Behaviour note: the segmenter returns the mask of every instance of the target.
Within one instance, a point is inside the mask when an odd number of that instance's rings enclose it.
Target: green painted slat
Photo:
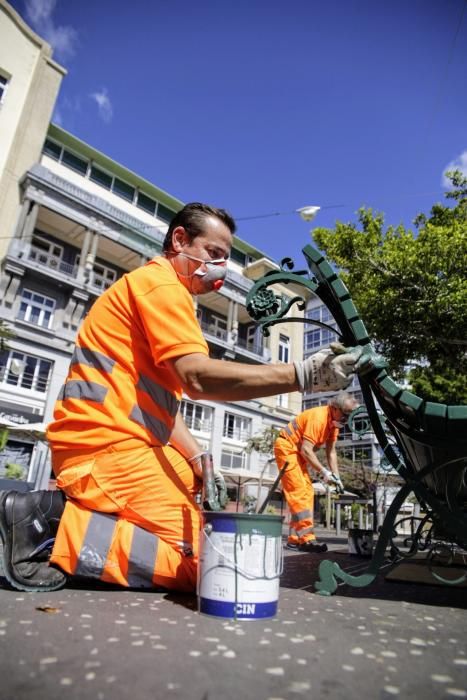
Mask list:
[[[302,251],[305,257],[317,264],[324,260],[324,256],[318,250],[313,247],[308,245]]]
[[[318,264],[319,271],[322,276],[322,278],[328,281],[334,280],[338,277],[335,272],[331,266],[327,261],[324,260]]]
[[[340,303],[344,314],[348,321],[354,321],[359,319],[358,311],[352,301],[349,299]]]
[[[423,417],[423,424],[426,431],[430,433],[434,433],[437,435],[442,435],[446,433],[447,426],[446,422],[447,416],[447,406],[443,404],[431,402],[426,402]]]
[[[409,422],[411,424],[418,427],[422,421],[422,414],[423,400],[414,394],[406,390],[405,389],[398,398],[398,405],[404,416]]]
[[[331,286],[337,298],[343,303],[344,298],[346,300],[350,298],[350,294],[345,284],[338,278],[332,282]]]
[[[467,443],[467,406],[459,405],[447,406],[447,429],[448,435],[457,438],[455,439],[464,442],[462,443]]]
[[[369,341],[369,337],[365,326],[363,321],[359,320],[352,323],[351,324],[352,329],[355,336],[356,341],[360,344],[364,343]]]

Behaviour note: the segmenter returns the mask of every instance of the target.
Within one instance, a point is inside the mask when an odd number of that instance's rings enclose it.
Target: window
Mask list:
[[[28,259],[34,261],[52,268],[59,268],[63,254],[63,248],[48,240],[34,234],[28,256]]]
[[[113,177],[94,165],[92,165],[90,172],[90,180],[109,190],[111,189]]]
[[[354,463],[368,467],[372,467],[372,446],[369,444],[361,444],[357,445],[349,446],[339,448],[338,452],[340,456]]]
[[[187,426],[190,430],[194,430],[202,432],[210,433],[212,424],[212,409],[208,407],[183,400],[180,407],[180,412]]]
[[[62,156],[62,163],[68,167],[83,175],[87,174],[88,165],[88,161],[64,149]]]
[[[304,349],[305,353],[313,351],[321,347],[330,345],[328,343],[335,341],[337,337],[336,333],[330,331],[330,330],[317,326],[313,327],[309,326],[305,327],[310,329],[305,331],[304,340]],[[316,320],[329,325],[335,328],[335,323],[333,318],[326,306],[320,306],[320,307],[308,310],[305,316],[311,320]]]
[[[221,467],[226,470],[238,470],[246,468],[246,456],[245,452],[241,452],[237,451],[231,449],[223,448],[221,454]]]
[[[24,289],[22,293],[20,307],[18,315],[18,319],[32,323],[45,328],[51,328],[55,306],[55,300],[27,289]]]
[[[9,80],[5,75],[1,74],[0,75],[0,105],[3,103],[9,82]]]
[[[276,398],[276,405],[279,407],[284,408],[288,408],[289,399],[289,395],[287,394],[278,394]]]
[[[48,155],[48,156],[53,158],[58,161],[60,158],[62,151],[62,147],[58,144],[54,142],[49,139],[46,139],[43,149],[44,154]]]
[[[280,334],[279,339],[278,358],[278,362],[285,363],[289,363],[290,347],[290,340],[287,336]]]
[[[0,355],[0,384],[15,386],[20,388],[38,392],[45,393],[46,391],[52,367],[52,362],[16,351],[3,351]]]
[[[141,192],[138,192],[137,202],[137,206],[150,214],[154,215],[155,213],[157,202],[153,199]]]
[[[159,204],[157,210],[157,217],[163,221],[167,223],[170,223],[174,217],[176,213],[167,207],[161,204]]]
[[[327,405],[328,399],[324,397],[320,398],[317,398],[307,399],[303,401],[303,410],[305,410],[319,406],[323,405]]]
[[[114,178],[112,190],[114,194],[128,201],[133,202],[135,194],[135,188],[123,181],[118,178]]]
[[[94,262],[91,278],[91,284],[96,287],[104,291],[113,284],[116,279],[116,271],[106,266]]]
[[[250,435],[251,419],[238,415],[229,413],[225,413],[224,418],[223,436],[234,440],[243,441],[247,440]]]
[[[207,331],[212,335],[218,338],[225,340],[227,339],[227,321],[223,318],[215,315],[211,315],[208,320]]]

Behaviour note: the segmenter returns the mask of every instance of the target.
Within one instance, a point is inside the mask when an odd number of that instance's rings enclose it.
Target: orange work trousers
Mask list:
[[[53,454],[53,466],[57,479],[57,486],[65,492],[67,500],[50,560],[70,575],[98,579],[108,583],[140,588],[162,587],[180,591],[194,591],[196,587],[199,536],[201,525],[201,512],[194,498],[201,485],[186,460],[173,447],[151,447],[132,439],[122,447],[114,446],[88,456],[71,452]]]
[[[314,531],[313,511],[314,507],[314,489],[304,460],[299,453],[291,451],[287,447],[291,443],[286,442],[283,450],[280,437],[275,444],[274,452],[279,471],[288,462],[287,466],[281,478],[282,487],[290,513],[289,531],[288,542],[292,544],[303,544],[316,539]]]

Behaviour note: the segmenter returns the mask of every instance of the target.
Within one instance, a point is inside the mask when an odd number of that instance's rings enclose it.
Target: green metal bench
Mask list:
[[[387,373],[385,360],[375,353],[364,325],[345,285],[319,251],[309,245],[302,249],[309,269],[294,271],[293,261],[287,258],[282,261],[280,270],[268,273],[254,284],[247,297],[247,309],[251,317],[261,325],[265,335],[269,335],[269,328],[277,323],[304,322],[326,328],[335,333],[340,341],[349,346],[360,345],[364,350],[365,362],[358,374],[367,417],[380,445],[384,461],[402,477],[404,484],[394,498],[382,525],[373,555],[364,573],[356,576],[346,572],[334,561],[322,560],[319,570],[320,580],[314,585],[321,595],[331,595],[338,587],[338,580],[355,587],[365,586],[372,582],[386,559],[388,546],[393,559],[413,554],[422,549],[429,556],[453,556],[459,550],[467,550],[467,406],[452,406],[425,401],[397,384]],[[302,311],[306,306],[305,296],[299,294],[287,300],[273,291],[272,286],[279,283],[303,287],[319,297],[332,314],[339,331],[327,324],[289,314],[295,304]],[[400,548],[395,537],[397,518],[402,504],[412,492],[426,514],[417,520],[406,548]],[[459,579],[453,581],[446,577],[446,583],[458,583]]]

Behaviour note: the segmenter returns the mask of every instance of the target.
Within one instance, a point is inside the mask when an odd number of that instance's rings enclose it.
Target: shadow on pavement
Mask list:
[[[336,591],[333,595],[351,598],[362,598],[409,602],[428,605],[445,606],[463,609],[467,609],[467,598],[465,588],[453,587],[442,583],[430,585],[425,584],[390,581],[385,581],[385,575],[395,566],[388,561],[386,565],[376,577],[374,582],[364,588],[357,588],[340,583]],[[322,555],[293,553],[286,555],[284,562],[284,571],[281,578],[281,588],[306,590],[315,595],[320,595],[315,590],[314,585],[319,578],[318,570],[320,562],[325,559],[336,562],[346,572],[355,575],[363,574],[371,559],[351,555],[346,551],[329,551]]]

